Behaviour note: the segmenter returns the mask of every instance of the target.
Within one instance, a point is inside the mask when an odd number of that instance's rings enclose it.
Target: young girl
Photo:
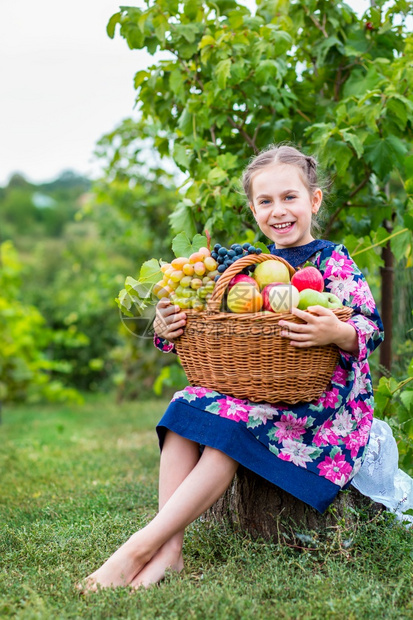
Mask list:
[[[290,146],[270,147],[257,156],[246,169],[242,180],[250,208],[260,229],[272,242],[270,252],[285,259],[296,268],[310,260],[323,274],[326,290],[335,294],[354,311],[348,323],[340,322],[331,310],[313,305],[311,314],[295,309],[292,313],[304,320],[304,325],[282,320],[282,336],[289,339],[291,346],[299,348],[334,343],[340,348],[340,359],[328,387],[317,401],[289,406],[240,400],[202,387],[188,387],[176,393],[157,427],[161,450],[159,486],[159,512],[148,525],[136,533],[87,579],[86,589],[119,585],[148,586],[161,580],[167,570],[183,570],[182,548],[185,528],[213,504],[229,486],[240,463],[323,513],[341,489],[347,486],[360,469],[371,429],[373,416],[373,392],[367,357],[383,340],[383,326],[367,283],[343,245],[313,238],[311,233],[312,221],[321,206],[322,192],[317,182],[316,161]],[[174,341],[183,331],[187,316],[167,299],[158,302],[154,326],[156,346],[164,352],[173,351]]]

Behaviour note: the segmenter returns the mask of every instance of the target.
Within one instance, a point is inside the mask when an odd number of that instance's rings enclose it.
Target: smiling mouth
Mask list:
[[[294,224],[294,222],[285,222],[287,223],[278,224],[274,224],[271,226],[277,230],[281,230],[292,227]]]

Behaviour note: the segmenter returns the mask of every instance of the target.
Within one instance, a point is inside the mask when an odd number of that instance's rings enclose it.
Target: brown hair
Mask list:
[[[257,155],[249,164],[246,168],[243,174],[242,179],[244,190],[249,202],[252,203],[252,185],[253,175],[258,171],[268,166],[276,163],[293,165],[298,167],[303,181],[307,187],[311,195],[319,186],[317,172],[317,160],[311,156],[307,156],[294,147],[286,145],[271,145]]]

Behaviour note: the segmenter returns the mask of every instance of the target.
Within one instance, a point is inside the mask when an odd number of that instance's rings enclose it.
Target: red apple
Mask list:
[[[282,283],[278,282],[274,282],[269,284],[265,286],[261,292],[263,300],[263,304],[262,308],[263,310],[272,311],[272,307],[271,307],[269,299],[270,299],[270,294],[272,289]]]
[[[259,286],[256,280],[250,276],[249,276],[245,274],[236,274],[230,281],[227,288],[228,288],[228,293],[232,287],[236,284],[242,283],[249,284],[253,285],[258,291],[260,290]]]
[[[296,272],[291,279],[291,283],[300,291],[307,289],[311,289],[319,292],[323,292],[324,288],[324,280],[322,275],[317,268],[310,266],[302,268]]]

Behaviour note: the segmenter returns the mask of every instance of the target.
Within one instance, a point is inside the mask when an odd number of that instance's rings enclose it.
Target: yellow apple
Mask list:
[[[232,287],[228,294],[227,301],[228,308],[231,312],[238,313],[257,312],[261,310],[263,301],[262,296],[255,286],[249,283],[240,282],[232,286]]]
[[[289,283],[290,281],[290,275],[287,266],[279,261],[271,260],[266,261],[258,264],[255,268],[253,277],[259,285],[261,290],[267,285],[274,282]]]

